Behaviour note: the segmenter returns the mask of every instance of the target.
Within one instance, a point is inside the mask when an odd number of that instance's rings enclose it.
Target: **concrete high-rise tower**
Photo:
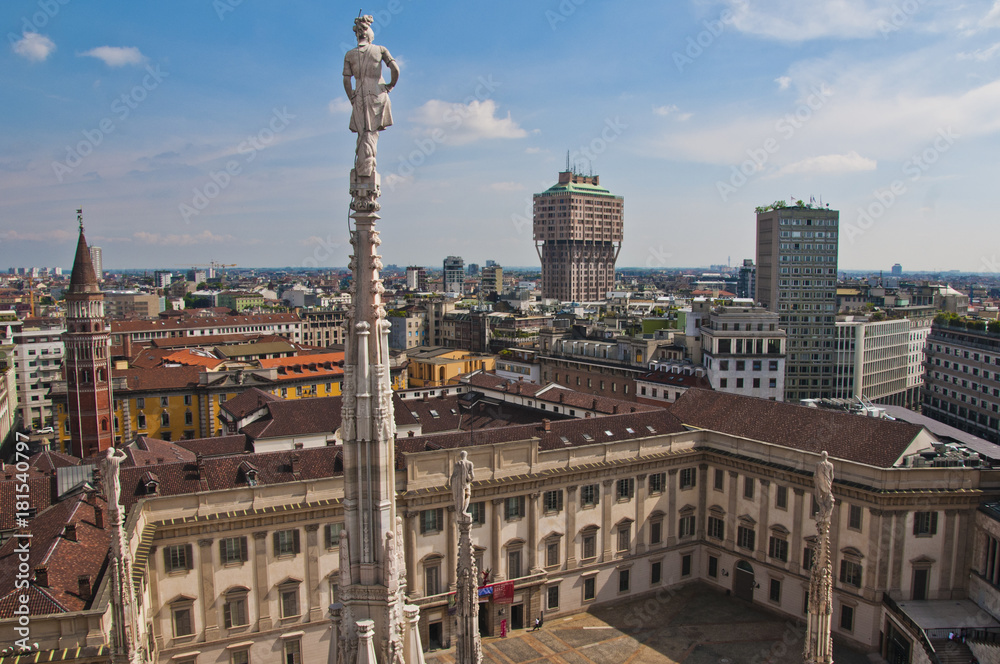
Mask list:
[[[63,337],[65,348],[64,366],[67,382],[67,403],[69,418],[72,454],[82,458],[96,455],[114,445],[114,431],[111,407],[113,402],[112,391],[110,353],[110,328],[104,320],[104,295],[100,291],[84,233],[81,208],[78,212],[79,238],[69,288],[66,294],[67,306],[66,323],[67,327]]]
[[[838,255],[839,211],[805,206],[761,210],[757,214],[757,267],[756,300],[771,311],[779,314],[779,325],[787,331],[788,351],[786,365],[785,400],[794,402],[801,399],[833,396],[836,334],[836,287]]]
[[[103,281],[103,265],[102,248],[98,246],[91,246],[89,249],[92,263],[96,278],[99,283]]]
[[[455,256],[447,256],[443,262],[443,282],[442,287],[445,292],[451,292],[462,293],[464,284],[465,276],[464,261],[461,257]]]
[[[533,218],[534,238],[542,269],[542,297],[568,301],[589,301],[604,300],[614,286],[615,266],[623,238],[623,197],[614,195],[599,184],[599,176],[578,174],[569,169],[559,174],[558,182],[543,193],[535,194]]]

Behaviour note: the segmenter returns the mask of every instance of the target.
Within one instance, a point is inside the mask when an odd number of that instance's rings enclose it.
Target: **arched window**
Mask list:
[[[102,418],[101,423],[101,431],[103,432],[107,432],[108,430],[108,419],[106,418]]]

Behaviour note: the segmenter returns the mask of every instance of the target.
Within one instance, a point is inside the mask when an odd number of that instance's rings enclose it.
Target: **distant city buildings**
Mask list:
[[[443,270],[442,275],[443,279],[442,288],[444,292],[451,293],[462,293],[464,288],[465,271],[464,270],[464,262],[462,258],[457,256],[447,256],[443,262]]]
[[[104,281],[102,248],[98,246],[91,246],[90,248],[91,260],[98,282]]]
[[[412,291],[426,292],[429,290],[428,286],[426,268],[418,266],[410,266],[406,268],[406,289]]]
[[[744,259],[743,263],[739,270],[736,293],[737,298],[745,298],[754,299],[756,295],[756,267],[752,259]]]
[[[778,401],[784,401],[787,333],[779,327],[779,315],[760,307],[735,304],[714,308],[701,328],[702,361],[712,388],[719,391]]]
[[[788,333],[788,352],[786,368],[785,399],[791,401],[832,396],[834,387],[834,345],[836,337],[835,316],[836,312],[839,211],[808,207],[778,207],[774,208],[759,208],[756,216],[757,230],[757,275],[756,300],[769,310],[778,314],[780,325]]]
[[[614,195],[599,184],[599,175],[587,176],[568,170],[559,174],[557,183],[544,192],[534,195],[533,225],[536,248],[541,264],[543,297],[572,302],[603,301],[614,288],[615,266],[623,238],[623,197]]]
[[[483,269],[481,279],[481,288],[484,292],[491,293],[502,293],[503,289],[503,269],[501,266],[494,264]]]
[[[897,263],[892,266],[891,271],[892,276],[902,276],[902,268],[901,264]]]

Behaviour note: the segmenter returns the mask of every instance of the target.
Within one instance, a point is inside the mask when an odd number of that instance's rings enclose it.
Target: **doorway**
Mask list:
[[[517,630],[524,628],[524,604],[512,604],[510,607],[510,630]]]
[[[442,633],[442,622],[433,622],[428,624],[428,650],[434,650],[441,649],[443,644]]]
[[[490,621],[490,604],[487,602],[479,602],[478,625],[479,632],[481,637],[487,637],[492,635],[489,627]]]
[[[910,660],[910,643],[900,632],[896,630],[892,624],[887,624],[887,636],[886,659],[889,664],[908,664]]]
[[[733,593],[738,598],[748,602],[753,602],[753,597],[755,584],[754,571],[752,566],[746,561],[741,560],[736,563],[733,585]]]
[[[925,568],[918,568],[913,570],[913,577],[912,600],[926,600],[928,593],[929,569]]]

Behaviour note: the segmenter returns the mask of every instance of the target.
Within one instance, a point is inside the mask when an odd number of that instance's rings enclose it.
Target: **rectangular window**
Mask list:
[[[616,483],[616,499],[620,501],[623,500],[628,500],[632,498],[634,494],[634,478],[624,478],[618,480]]]
[[[841,613],[840,626],[842,630],[849,631],[853,631],[854,610],[852,606],[842,605],[841,608]]]
[[[560,562],[559,540],[551,541],[546,544],[546,566],[551,567],[558,566]]]
[[[692,558],[691,554],[686,554],[681,557],[681,576],[686,577],[691,575],[691,566]]]
[[[137,425],[138,429],[146,429],[147,427],[146,417],[144,413],[140,412],[137,415]],[[67,422],[68,424],[68,419]]]
[[[224,620],[224,625],[227,629],[235,627],[244,626],[248,624],[247,616],[246,593],[233,593],[227,595],[223,606]]]
[[[337,524],[327,524],[325,528],[326,540],[326,546],[328,549],[332,548],[339,547],[340,539],[344,526],[341,522]]]
[[[588,507],[597,505],[599,501],[599,493],[600,487],[596,484],[582,486],[580,490],[581,494],[581,505],[584,507]]]
[[[559,489],[557,490],[551,490],[543,492],[543,508],[545,512],[549,513],[562,511],[563,505],[563,491]]]
[[[170,426],[170,417],[168,412],[161,412],[161,426]]]
[[[443,508],[435,508],[420,511],[420,530],[421,534],[431,533],[435,533],[443,530]]]
[[[750,550],[754,550],[755,546],[755,529],[742,525],[738,526],[737,541],[738,546]]]
[[[769,556],[782,561],[787,562],[788,558],[788,543],[785,539],[773,536],[771,536],[769,540]]]
[[[709,556],[708,561],[708,576],[711,578],[718,578],[718,557],[714,556]]]
[[[589,577],[584,579],[583,584],[583,601],[590,601],[594,599],[596,595],[596,581],[594,577]]]
[[[804,570],[811,570],[814,556],[814,549],[810,546],[808,546],[803,549],[803,560],[802,565]]]
[[[619,582],[618,587],[620,593],[628,592],[630,589],[630,569],[621,569],[618,574],[618,578]]]
[[[240,649],[231,651],[230,664],[250,664],[249,649]]]
[[[653,494],[661,493],[665,490],[666,478],[666,473],[656,473],[649,476],[649,492]]]
[[[650,544],[658,544],[662,542],[662,520],[657,519],[650,522]]]
[[[778,485],[776,488],[776,498],[775,500],[776,508],[781,509],[787,509],[787,487]]]
[[[781,581],[777,579],[770,579],[769,597],[770,601],[780,603],[781,599]]]
[[[468,512],[471,515],[473,524],[486,524],[486,502],[477,502],[475,503],[470,503]]]
[[[145,399],[139,396],[136,400],[136,404],[138,409],[143,409],[145,406]]]
[[[521,568],[521,549],[508,551],[507,562],[508,560],[508,579],[514,579],[522,577]]]
[[[708,536],[719,540],[723,540],[725,531],[725,523],[723,519],[715,516],[708,516],[707,532]]]
[[[547,588],[547,608],[550,610],[556,610],[559,606],[559,585],[554,585]]]
[[[525,516],[525,500],[523,495],[505,498],[505,519],[509,521],[521,518]]]
[[[862,518],[863,510],[861,506],[855,505],[849,505],[848,528],[860,531],[862,528]]]
[[[745,477],[744,482],[744,498],[751,500],[754,498],[755,492],[755,482],[754,478],[750,477]]]
[[[280,589],[281,618],[287,618],[297,616],[300,614],[299,608],[298,587],[284,587]]]
[[[172,608],[174,635],[176,637],[188,636],[194,634],[192,614],[192,609],[191,604],[187,603],[182,606],[177,606]]]
[[[714,489],[720,491],[724,491],[724,485],[725,471],[722,469],[715,469],[714,474]]]
[[[425,579],[425,596],[435,595],[439,593],[439,579],[440,569],[439,565],[435,564],[424,567]]]
[[[862,566],[858,563],[846,559],[841,561],[840,576],[840,582],[857,587],[861,588],[862,576]]]
[[[284,660],[284,664],[301,664],[301,642],[298,638],[285,640],[283,648]]]
[[[618,527],[617,552],[625,552],[629,550],[631,541],[631,528],[630,524],[626,524]]]
[[[164,547],[164,560],[167,573],[188,570],[193,568],[192,547],[190,544],[181,544],[179,545],[172,545]]]
[[[937,512],[914,512],[913,535],[920,537],[929,537],[936,534],[937,522]]]
[[[220,560],[223,565],[242,563],[248,560],[247,547],[247,537],[229,537],[220,540]]]
[[[591,559],[596,557],[596,534],[592,532],[583,535],[582,544],[582,559]]]
[[[688,489],[693,488],[696,484],[696,468],[685,468],[680,470],[680,489]]]
[[[190,411],[186,411],[185,414],[185,425],[193,425],[193,413]]]
[[[161,407],[165,407],[164,408],[169,406],[169,397],[163,396],[164,397],[160,397],[160,403]]]
[[[681,538],[694,536],[695,532],[695,519],[694,515],[686,515],[679,518],[679,536]]]
[[[300,551],[299,529],[291,529],[275,532],[273,536],[274,555],[277,556],[297,555]]]

